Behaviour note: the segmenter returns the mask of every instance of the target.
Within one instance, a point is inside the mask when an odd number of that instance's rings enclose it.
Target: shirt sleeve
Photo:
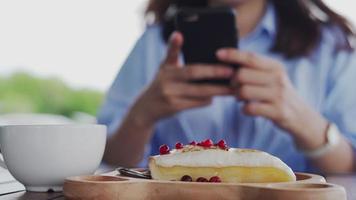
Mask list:
[[[121,69],[114,81],[107,94],[103,105],[99,113],[98,118],[99,123],[104,124],[108,126],[108,133],[110,134],[114,133],[128,109],[131,104],[133,103],[134,99],[143,88],[145,84],[144,75],[144,68],[142,60],[146,59],[145,58],[143,46],[144,41],[144,35],[138,41],[130,54]]]
[[[323,114],[330,121],[336,124],[344,136],[347,138],[356,151],[356,92],[355,88],[356,80],[356,53],[354,52],[341,51],[335,54],[334,64],[330,67],[326,95]]]
[[[159,48],[155,48],[159,43],[157,45],[157,38],[159,38],[159,32],[157,31],[157,27],[148,27],[144,34],[139,39],[123,65],[119,73],[115,79],[106,96],[106,98],[98,114],[98,122],[107,126],[108,128],[108,137],[114,134],[117,130],[126,114],[138,96],[149,83],[155,74],[160,62],[159,56],[157,53]],[[150,153],[150,149],[148,144],[145,149],[145,157]]]

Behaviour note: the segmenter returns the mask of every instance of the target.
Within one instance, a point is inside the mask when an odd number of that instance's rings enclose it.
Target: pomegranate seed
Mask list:
[[[178,142],[177,144],[176,142],[175,148],[177,149],[181,149],[185,146],[183,144]]]
[[[218,147],[225,150],[226,149],[228,149],[228,147],[225,141],[224,140],[220,140],[217,144]]]
[[[214,183],[222,182],[220,178],[221,177],[215,176],[214,176],[210,178],[209,181],[210,182],[216,182]]]
[[[202,177],[200,177],[195,181],[200,182],[209,182],[206,178]]]
[[[212,140],[208,139],[206,140],[201,142],[197,145],[207,148],[208,148],[212,146],[213,146],[213,144]]]
[[[162,155],[169,154],[169,147],[166,145],[161,145],[159,149],[160,154]]]
[[[198,144],[194,141],[193,141],[189,144],[191,145],[195,145]]]
[[[188,182],[192,182],[193,181],[192,177],[188,175],[184,175],[181,179],[181,181]]]

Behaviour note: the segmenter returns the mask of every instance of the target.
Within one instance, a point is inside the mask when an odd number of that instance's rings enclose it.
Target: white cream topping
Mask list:
[[[282,161],[280,159],[265,152],[260,151],[241,149],[231,148],[227,151],[218,149],[209,149],[197,151],[193,151],[185,152],[175,150],[170,153],[171,154],[152,156],[155,161],[156,165],[164,167],[182,166],[189,167],[229,167],[233,166],[254,167],[272,167],[280,169],[288,173],[289,175],[294,176],[293,171]]]

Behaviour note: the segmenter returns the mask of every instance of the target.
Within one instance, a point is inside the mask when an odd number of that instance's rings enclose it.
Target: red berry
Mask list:
[[[206,140],[201,142],[197,145],[207,148],[208,148],[212,146],[213,146],[213,141],[209,139]]]
[[[220,140],[217,144],[218,147],[225,150],[225,149],[229,148],[228,147],[225,141],[224,140]]]
[[[159,149],[159,151],[161,155],[168,154],[169,154],[169,147],[166,145],[161,145]]]
[[[213,146],[213,141],[210,139],[208,139],[204,141],[204,144],[209,146]]]
[[[209,181],[210,182],[216,182],[214,183],[222,182],[220,178],[221,177],[215,176],[214,176],[210,178]]]
[[[198,182],[209,182],[206,178],[202,177],[200,177],[195,181]]]
[[[188,182],[192,182],[193,181],[192,177],[188,175],[184,175],[181,179],[181,181]]]
[[[177,144],[176,142],[175,148],[177,149],[181,149],[185,146],[183,144],[178,142]]]
[[[194,141],[193,141],[189,144],[191,145],[195,145],[198,144]]]

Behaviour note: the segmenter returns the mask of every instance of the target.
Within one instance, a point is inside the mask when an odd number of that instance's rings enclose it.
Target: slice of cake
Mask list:
[[[160,180],[211,182],[247,183],[259,183],[280,182],[295,181],[296,177],[292,170],[283,162],[278,158],[271,155],[265,152],[254,150],[244,149],[228,148],[225,141],[221,140],[216,145],[211,140],[208,140],[198,143],[193,142],[188,145],[184,145],[180,143],[176,143],[176,148],[170,151],[167,145],[160,146],[160,155],[150,157],[149,162],[149,166],[151,173],[153,179]]]

